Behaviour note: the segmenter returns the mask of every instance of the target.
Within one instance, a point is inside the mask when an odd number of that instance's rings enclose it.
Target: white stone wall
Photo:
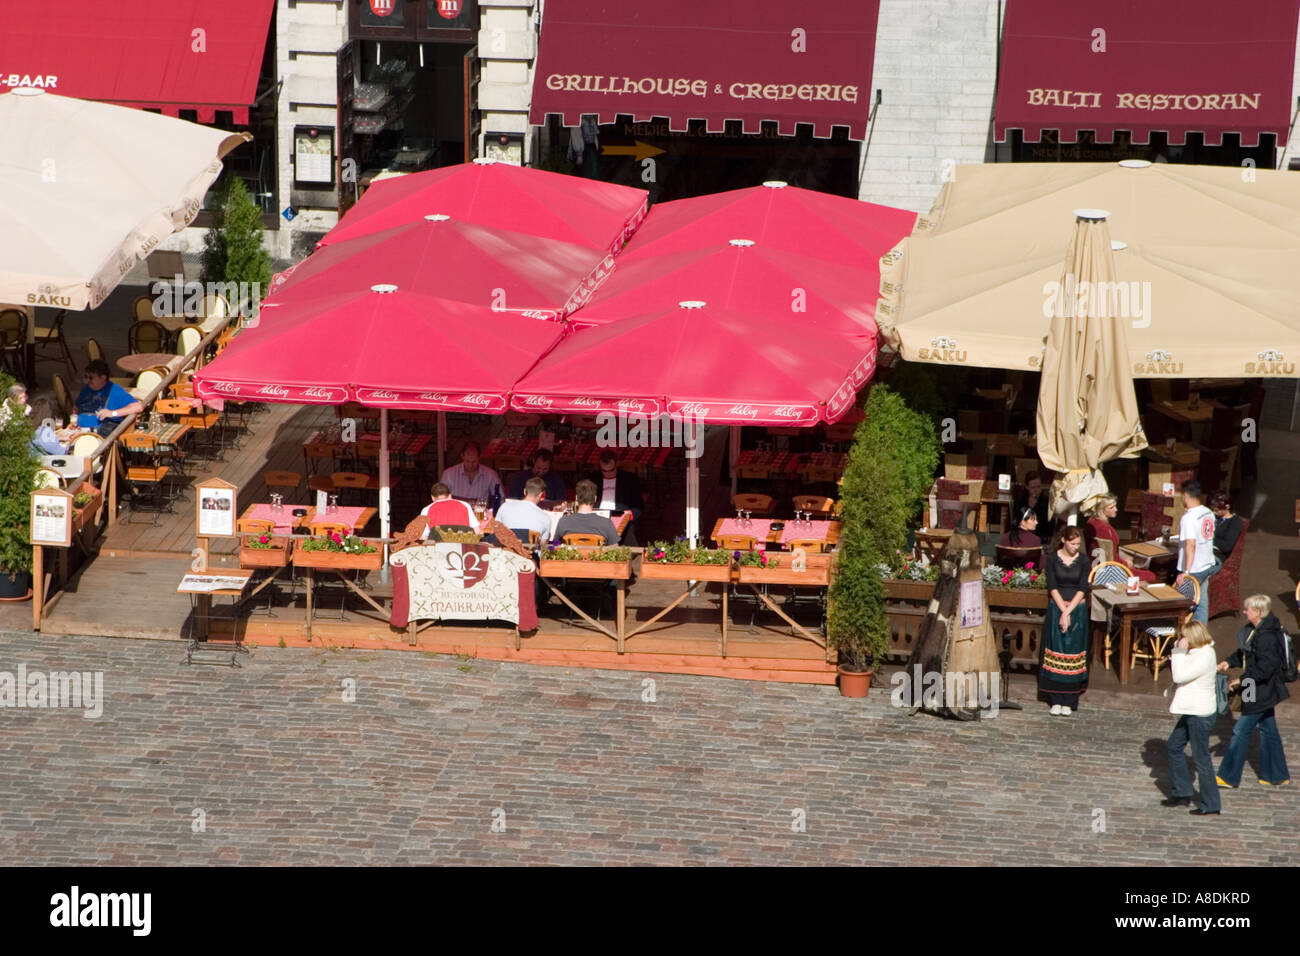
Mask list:
[[[528,122],[534,64],[538,40],[538,20],[535,0],[479,0],[480,22],[478,44],[481,72],[478,100],[483,133],[494,132],[524,133],[524,155],[526,162],[532,156],[534,129]],[[484,155],[483,135],[475,147],[477,156]]]
[[[296,125],[318,125],[335,129],[335,150],[338,146],[337,113],[337,51],[347,40],[347,11],[343,0],[297,0],[291,5],[289,0],[278,0],[276,41],[277,75],[284,81],[279,91],[277,156],[278,167],[279,211],[292,204],[298,215],[290,222],[282,220],[278,233],[266,233],[274,256],[289,258],[294,233],[328,231],[337,221],[337,191],[298,191],[293,189],[293,132]]]
[[[942,184],[946,163],[984,163],[990,138],[996,82],[999,8],[996,0],[881,0],[870,101],[879,89],[882,95],[862,170],[860,199],[923,212],[929,210]]]

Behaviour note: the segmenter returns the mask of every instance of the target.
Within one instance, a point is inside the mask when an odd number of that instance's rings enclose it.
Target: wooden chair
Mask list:
[[[199,329],[190,325],[181,329],[177,335],[176,355],[187,356],[200,345],[203,337]]]
[[[165,352],[168,335],[166,329],[155,320],[135,321],[128,331],[128,350],[130,354]]]
[[[734,508],[751,511],[760,516],[770,516],[773,512],[774,499],[770,495],[751,493],[734,494],[732,501]]]
[[[836,503],[832,498],[814,495],[795,495],[792,500],[795,511],[811,511],[818,517],[828,516],[832,513]]]
[[[801,547],[806,553],[813,554],[819,554],[826,550],[827,544],[826,540],[820,539],[807,538],[805,539],[793,539],[786,543],[786,547],[791,551]]]
[[[291,500],[297,496],[298,491],[302,484],[302,476],[298,472],[277,470],[270,470],[263,473],[263,480],[269,492],[279,489],[284,489],[287,498]]]
[[[171,469],[161,464],[156,437],[140,431],[127,431],[121,438],[121,443],[126,453],[127,463],[127,479],[132,515],[140,509],[140,500],[147,495],[152,498],[154,506],[152,523],[157,526],[159,515],[165,507],[168,513],[172,512],[172,499],[166,495],[164,480]]]
[[[327,442],[307,442],[303,447],[305,470],[308,475],[315,474],[316,462],[329,460],[332,467],[335,460],[336,450],[335,446]]]
[[[27,329],[27,318],[24,311],[13,309],[0,310],[0,364],[16,379],[21,380],[25,379],[25,353]]]
[[[756,549],[756,540],[753,536],[737,535],[720,535],[715,540],[718,548],[733,551],[750,551]]]
[[[143,400],[153,391],[161,385],[166,375],[161,373],[155,368],[151,368],[141,372],[137,378],[133,387],[129,390],[133,397]]]
[[[204,458],[209,461],[221,460],[224,456],[224,443],[220,429],[221,414],[201,407],[193,408],[179,420],[184,424],[188,425],[195,441],[194,450],[202,453]]]
[[[51,377],[51,382],[57,408],[60,415],[69,418],[76,418],[75,406],[69,390],[61,375],[54,373]]]
[[[604,545],[604,539],[601,535],[582,533],[570,533],[563,536],[563,542],[567,545],[577,547],[600,547]]]
[[[951,535],[931,531],[927,532],[917,530],[914,535],[917,548],[928,557],[932,563],[938,561],[946,548]]]
[[[343,489],[350,489],[353,493],[349,497],[358,498],[362,497],[361,492],[368,488],[371,481],[371,476],[358,472],[335,472],[330,477],[332,485],[336,490]]]
[[[53,325],[49,327],[34,326],[35,345],[34,358],[35,363],[52,360],[65,362],[71,376],[76,376],[78,370],[71,353],[63,329],[63,325],[67,310],[60,310],[56,315]],[[52,355],[43,355],[41,350],[52,350],[56,353]]]
[[[253,518],[238,518],[236,523],[237,531],[242,535],[270,535],[274,530],[274,523],[271,519]]]
[[[1132,575],[1130,571],[1124,564],[1113,561],[1106,561],[1092,568],[1089,575],[1089,583],[1095,587],[1104,587],[1110,584],[1116,584],[1122,587],[1126,587],[1128,578]],[[1113,637],[1108,628],[1104,638],[1104,667],[1109,672],[1111,665],[1111,656],[1113,649]]]
[[[1153,667],[1153,676],[1157,681],[1161,661],[1167,658],[1178,631],[1176,619],[1167,623],[1159,623],[1149,624],[1134,638],[1130,656],[1130,668],[1134,667],[1138,660],[1150,660]],[[1176,590],[1188,598],[1193,610],[1199,601],[1200,586],[1196,579],[1189,576],[1180,583],[1175,585]],[[1182,622],[1185,623],[1193,619],[1193,612],[1189,612]]]
[[[132,308],[132,315],[134,323],[143,322],[156,321],[157,316],[154,311],[154,301],[148,296],[139,296],[133,301]]]
[[[337,532],[343,536],[353,535],[354,530],[350,525],[341,522],[325,520],[311,521],[308,525],[309,533],[314,536],[321,536]]]

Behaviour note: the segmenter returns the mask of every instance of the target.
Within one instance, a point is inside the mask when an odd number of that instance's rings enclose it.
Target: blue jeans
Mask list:
[[[1172,796],[1188,798],[1193,797],[1193,788],[1185,753],[1186,746],[1190,742],[1200,788],[1199,808],[1207,812],[1220,811],[1220,796],[1216,781],[1210,749],[1210,733],[1217,715],[1203,716],[1182,715],[1166,743],[1169,762]]]
[[[1230,785],[1239,786],[1250,740],[1257,725],[1260,731],[1260,752],[1259,779],[1269,783],[1282,783],[1290,778],[1280,735],[1276,722],[1273,707],[1264,711],[1241,715],[1235,723],[1231,740],[1220,764],[1218,776]]]
[[[1222,563],[1216,559],[1214,564],[1209,568],[1202,571],[1193,573],[1189,572],[1190,576],[1196,579],[1199,585],[1199,600],[1193,612],[1194,619],[1203,623],[1208,623],[1209,589],[1209,578],[1221,569]]]

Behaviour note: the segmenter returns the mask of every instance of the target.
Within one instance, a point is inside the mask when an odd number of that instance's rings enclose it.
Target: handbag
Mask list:
[[[1218,672],[1215,676],[1216,711],[1219,716],[1228,713],[1230,704],[1229,683],[1229,677],[1227,673],[1222,672]]]

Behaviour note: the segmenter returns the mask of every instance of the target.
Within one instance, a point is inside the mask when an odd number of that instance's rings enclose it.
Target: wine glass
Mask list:
[[[271,494],[271,508],[272,512],[278,514],[283,511],[283,495],[278,493]]]
[[[737,526],[740,526],[742,521],[743,513],[741,508],[737,507],[735,519]]]
[[[327,510],[327,514],[336,514],[339,509],[339,496],[336,494],[330,494],[328,499]]]

